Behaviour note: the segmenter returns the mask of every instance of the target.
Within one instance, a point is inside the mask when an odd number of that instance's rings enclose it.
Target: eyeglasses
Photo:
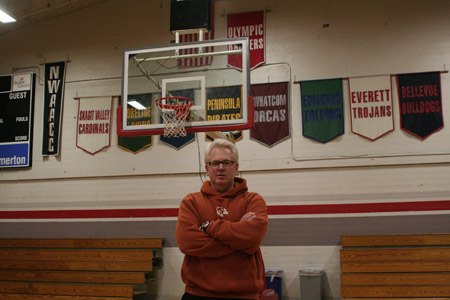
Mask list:
[[[218,168],[220,165],[221,163],[224,168],[229,168],[235,164],[236,164],[236,162],[229,160],[225,160],[221,161],[212,161],[207,163],[210,167],[214,168]]]

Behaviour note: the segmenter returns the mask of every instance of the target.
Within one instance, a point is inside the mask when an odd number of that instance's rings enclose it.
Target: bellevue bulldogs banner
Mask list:
[[[44,92],[43,125],[42,155],[58,155],[60,147],[61,125],[62,118],[65,77],[66,61],[60,62],[46,63],[45,66]]]
[[[264,11],[259,11],[255,12],[249,12],[234,14],[227,14],[227,38],[249,37],[250,49],[250,60],[249,64],[251,70],[265,63],[265,36]],[[235,68],[242,70],[242,61],[239,54],[235,55],[228,55],[228,65]]]
[[[382,75],[380,76],[354,77],[349,79],[349,95],[352,132],[373,141],[394,130],[391,79],[390,75]]]
[[[250,138],[270,147],[287,138],[290,137],[289,122],[289,97],[288,92],[289,82],[282,82],[280,83],[257,84],[251,86],[251,95],[253,96],[254,104],[254,126],[250,132]]]
[[[427,73],[403,74],[397,76],[398,94],[400,111],[401,129],[421,139],[424,139],[443,128],[442,100],[441,93],[440,72],[429,72]]]
[[[113,97],[91,97],[79,98],[76,143],[77,147],[93,155],[105,148],[110,146],[110,139],[111,127],[112,113]]]
[[[303,136],[307,137],[320,142],[325,143],[343,134],[344,134],[344,111],[343,96],[342,79],[327,79],[321,80],[304,81],[300,82],[302,118]]]

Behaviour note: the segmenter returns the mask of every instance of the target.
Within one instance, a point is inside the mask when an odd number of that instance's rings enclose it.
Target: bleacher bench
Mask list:
[[[417,299],[450,299],[450,234],[427,234],[425,235],[385,235],[363,236],[343,236],[341,240],[340,262],[341,266],[341,299],[398,299],[402,298]]]
[[[132,300],[134,294],[142,292],[153,275],[154,267],[161,264],[162,256],[163,238],[125,238],[123,239],[0,239],[0,300],[13,300],[17,299],[36,300]]]

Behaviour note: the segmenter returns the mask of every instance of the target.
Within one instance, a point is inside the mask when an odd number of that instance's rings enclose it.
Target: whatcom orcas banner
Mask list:
[[[325,143],[343,134],[344,132],[344,113],[342,79],[327,79],[325,80],[300,81],[303,134],[304,136],[320,142]]]
[[[441,85],[439,72],[430,72],[426,73],[402,74],[397,76],[398,93],[401,123],[401,129],[421,139],[424,139],[443,128],[444,124],[443,120],[442,107]]]
[[[43,124],[42,155],[58,155],[60,148],[61,126],[64,96],[66,61],[60,62],[46,63],[45,66],[44,93]]]
[[[352,132],[373,141],[381,137],[394,130],[393,109],[392,98],[391,75],[374,76],[358,77],[349,78],[349,94],[351,121]]]
[[[259,142],[264,145],[271,147],[290,136],[289,115],[289,97],[288,92],[289,86],[288,82],[283,82],[279,83],[257,84],[251,86],[251,95],[253,96],[254,108],[254,126],[250,132],[250,138]]]
[[[79,98],[79,103],[76,142],[77,147],[93,155],[105,148],[110,146],[111,127],[112,113],[113,97],[86,97],[84,98]]]

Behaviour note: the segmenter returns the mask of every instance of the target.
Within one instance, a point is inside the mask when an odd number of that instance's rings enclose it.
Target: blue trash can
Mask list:
[[[278,296],[278,299],[281,300],[282,298],[282,278],[284,274],[283,270],[272,269],[268,269],[267,271],[266,269],[266,288],[269,289],[273,289]]]

